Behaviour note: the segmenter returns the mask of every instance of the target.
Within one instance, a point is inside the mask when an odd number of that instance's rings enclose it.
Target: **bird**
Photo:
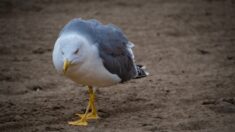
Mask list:
[[[70,79],[76,83],[85,86],[87,86],[89,95],[89,101],[86,110],[84,114],[77,114],[80,118],[79,120],[69,121],[68,124],[78,126],[87,126],[90,119],[97,119],[99,118],[97,110],[95,104],[95,94],[94,87],[97,88],[106,87],[114,85],[128,81],[132,79],[146,77],[149,73],[146,71],[145,66],[136,64],[133,53],[132,49],[135,45],[130,41],[128,40],[126,36],[121,29],[117,26],[113,24],[103,24],[99,21],[95,19],[88,19],[76,18],[69,21],[62,29],[59,34],[54,46],[52,56],[52,60],[55,68],[58,73]]]

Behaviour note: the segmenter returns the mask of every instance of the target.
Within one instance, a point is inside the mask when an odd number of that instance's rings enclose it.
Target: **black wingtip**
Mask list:
[[[136,79],[148,76],[149,74],[145,69],[147,68],[143,65],[136,65],[137,73],[137,74],[135,78]]]

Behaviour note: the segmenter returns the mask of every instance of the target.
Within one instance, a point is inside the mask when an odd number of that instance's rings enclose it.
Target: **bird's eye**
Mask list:
[[[78,49],[73,53],[76,54],[79,52],[79,49]]]
[[[64,53],[65,52],[61,51],[61,54],[64,55]]]

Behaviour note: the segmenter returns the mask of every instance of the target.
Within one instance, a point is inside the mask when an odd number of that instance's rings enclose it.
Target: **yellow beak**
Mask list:
[[[67,70],[71,63],[72,62],[70,62],[66,59],[65,59],[63,67],[63,70],[64,74],[65,74]]]

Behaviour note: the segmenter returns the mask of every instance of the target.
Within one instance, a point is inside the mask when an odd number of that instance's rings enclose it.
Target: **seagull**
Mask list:
[[[60,32],[58,37],[55,43],[52,55],[53,64],[57,72],[61,74],[75,82],[84,86],[87,86],[89,95],[89,101],[86,110],[84,114],[77,114],[80,118],[79,120],[67,122],[71,125],[85,126],[89,124],[87,120],[92,119],[97,119],[99,118],[95,104],[95,93],[93,87],[99,88],[102,87],[106,87],[125,82],[129,80],[139,78],[146,77],[149,73],[145,69],[144,65],[138,65],[135,63],[134,56],[132,49],[135,45],[129,41],[120,28],[112,24],[105,25],[98,21],[94,19],[85,20],[80,18],[76,18],[67,23]]]

